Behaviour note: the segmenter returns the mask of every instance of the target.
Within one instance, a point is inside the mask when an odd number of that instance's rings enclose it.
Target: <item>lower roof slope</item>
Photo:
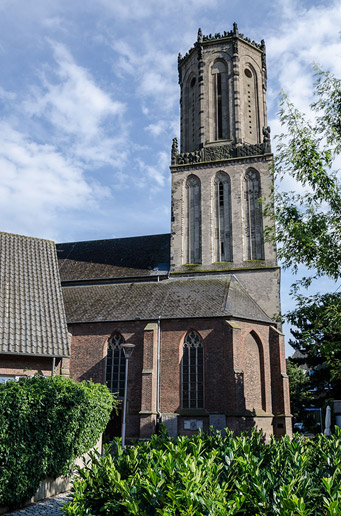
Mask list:
[[[247,319],[269,323],[273,322],[249,295],[233,275],[224,276],[185,278],[175,278],[165,279],[159,282],[146,282],[67,286],[63,287],[63,294],[68,323],[100,322],[107,321],[154,320],[160,317],[164,319],[220,317],[231,317],[241,319]]]
[[[70,356],[69,341],[56,254],[55,244],[51,241],[5,233],[0,233],[0,353],[48,356]]]

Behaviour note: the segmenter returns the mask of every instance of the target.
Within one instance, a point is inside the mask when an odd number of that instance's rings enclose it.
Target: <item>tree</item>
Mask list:
[[[341,294],[333,293],[322,295],[318,294],[310,297],[298,296],[296,309],[286,314],[287,320],[295,327],[291,331],[294,338],[289,340],[290,345],[301,352],[304,358],[295,359],[298,364],[305,364],[314,373],[309,376],[309,387],[314,390],[316,397],[322,401],[327,398],[340,399],[341,393]]]
[[[276,226],[276,233],[273,226],[267,230],[266,237],[276,242],[278,247],[278,255],[285,268],[289,268],[296,273],[302,265],[309,271],[307,275],[293,284],[291,293],[296,303],[296,308],[286,315],[287,320],[298,329],[291,330],[294,338],[290,340],[290,344],[305,355],[304,361],[315,373],[310,377],[320,395],[327,396],[340,397],[341,333],[341,296],[336,290],[327,294],[308,295],[306,290],[302,295],[302,289],[308,289],[316,278],[325,276],[336,281],[340,279],[341,251],[341,187],[337,172],[333,171],[334,162],[341,150],[341,80],[337,79],[328,71],[324,71],[315,66],[316,81],[314,86],[315,102],[311,105],[313,121],[309,120],[292,104],[284,93],[281,94],[280,120],[285,130],[278,138],[278,151],[275,161],[274,174],[279,183],[288,175],[295,179],[298,187],[295,192],[281,192],[278,186],[274,191],[272,202],[265,207],[266,214],[273,215]]]
[[[287,362],[287,371],[289,379],[291,406],[291,412],[297,422],[305,422],[306,419],[305,408],[311,406],[312,399],[312,395],[309,389],[309,376],[306,371],[298,366],[295,361],[289,358]]]

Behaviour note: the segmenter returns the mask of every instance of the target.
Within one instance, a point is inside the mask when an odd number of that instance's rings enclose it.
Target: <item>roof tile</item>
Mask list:
[[[68,332],[63,303],[55,244],[51,241],[0,232],[0,353],[15,353],[36,354],[50,356],[70,356]]]
[[[61,280],[68,281],[114,278],[132,278],[168,274],[170,262],[170,234],[146,236],[78,242],[56,244],[59,263]]]
[[[230,317],[255,320],[271,323],[271,320],[248,294],[233,275],[220,277],[172,278],[156,282],[119,283],[111,284],[68,286],[63,287],[63,293],[68,323],[131,320],[154,320],[159,317],[167,318]]]

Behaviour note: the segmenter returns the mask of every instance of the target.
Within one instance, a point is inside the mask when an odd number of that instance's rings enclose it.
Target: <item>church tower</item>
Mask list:
[[[271,318],[280,311],[279,300],[279,273],[274,246],[264,240],[263,231],[268,222],[263,215],[260,199],[269,195],[272,187],[271,165],[273,159],[270,146],[270,129],[267,125],[266,100],[266,51],[264,41],[259,44],[241,35],[235,23],[232,31],[204,36],[199,28],[197,41],[192,49],[183,57],[179,53],[178,62],[180,90],[181,129],[180,150],[177,140],[173,140],[171,164],[172,186],[171,268],[173,274],[201,274],[226,272],[235,274],[250,294]]]

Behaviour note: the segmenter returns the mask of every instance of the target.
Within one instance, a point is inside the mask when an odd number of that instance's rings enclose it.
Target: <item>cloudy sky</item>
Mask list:
[[[266,41],[268,70],[268,113],[273,135],[281,131],[277,118],[279,90],[284,89],[299,108],[306,110],[312,98],[312,62],[317,62],[341,77],[341,4],[338,0],[47,0],[0,0],[0,221],[0,230],[61,241],[119,237],[170,232],[170,151],[172,138],[179,135],[179,91],[177,81],[177,54],[186,52],[196,39],[198,27],[206,34],[231,30],[234,20],[238,23],[239,31],[253,39]],[[286,280],[283,291],[284,308],[288,307]]]

